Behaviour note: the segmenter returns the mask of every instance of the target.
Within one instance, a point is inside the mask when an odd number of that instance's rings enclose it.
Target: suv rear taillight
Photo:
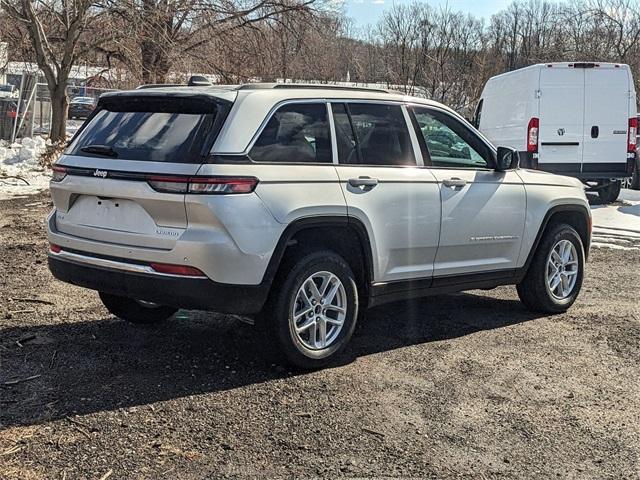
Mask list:
[[[530,119],[527,129],[527,152],[532,153],[537,153],[538,151],[539,122],[538,118],[534,117]]]
[[[61,181],[66,177],[67,173],[67,168],[57,165],[53,164],[51,168],[52,168],[52,172],[51,181],[55,182],[59,182]]]
[[[635,153],[637,145],[638,123],[638,118],[634,117],[629,119],[628,126],[628,153]]]
[[[147,181],[150,186],[156,191],[165,193],[216,194],[235,194],[250,193],[254,191],[258,183],[258,179],[254,177],[190,177],[168,176],[150,176]]]

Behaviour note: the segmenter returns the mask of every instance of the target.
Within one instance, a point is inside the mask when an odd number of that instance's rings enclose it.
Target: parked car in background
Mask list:
[[[636,96],[631,70],[627,65],[619,64],[575,62],[540,64],[492,77],[485,86],[474,117],[474,125],[495,144],[509,146],[520,151],[522,166],[572,176],[582,180],[606,203],[615,201],[619,194],[622,180],[632,176],[636,161],[637,131],[638,126]]]
[[[86,118],[92,113],[95,108],[96,104],[95,99],[91,97],[74,97],[71,101],[69,105],[68,114],[68,119],[77,118]]]
[[[102,95],[93,118],[83,125],[53,169],[51,192],[55,207],[48,219],[49,267],[57,279],[98,291],[105,307],[116,316],[139,324],[165,321],[181,307],[252,316],[266,332],[265,344],[278,346],[291,363],[308,369],[326,365],[345,347],[367,307],[429,295],[514,284],[524,305],[533,310],[562,313],[574,303],[580,290],[591,236],[591,216],[582,183],[576,179],[518,168],[519,156],[513,148],[496,148],[460,116],[440,103],[379,90],[282,84],[261,84],[236,87],[187,87],[153,88]]]
[[[18,90],[14,85],[10,84],[0,84],[0,98],[16,98],[20,95]]]

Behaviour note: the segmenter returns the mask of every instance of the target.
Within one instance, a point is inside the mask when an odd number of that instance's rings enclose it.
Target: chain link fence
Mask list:
[[[35,75],[29,74],[24,74],[20,83],[20,87],[9,96],[0,97],[0,140],[6,140],[12,142],[20,138],[29,137],[36,135],[45,136],[49,134],[51,126],[51,99],[48,87],[45,83],[37,83]],[[115,90],[81,85],[69,85],[67,90],[70,106],[70,111],[67,122],[67,136],[72,135],[84,122],[87,114],[94,108],[101,94]],[[77,113],[75,109],[80,102],[82,106]]]

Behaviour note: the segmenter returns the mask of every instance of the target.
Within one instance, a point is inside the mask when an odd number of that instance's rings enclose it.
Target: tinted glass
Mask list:
[[[81,151],[83,147],[94,145],[109,147],[115,152],[114,158],[130,160],[165,162],[189,162],[193,155],[193,150],[197,150],[197,144],[201,146],[202,138],[198,139],[199,128],[207,115],[187,113],[120,111],[101,110],[92,119],[73,144],[69,153],[76,155],[97,155]]]
[[[339,162],[349,164],[359,163],[357,143],[353,131],[346,108],[344,104],[332,104],[333,115],[336,132],[336,138]]]
[[[419,134],[423,135],[433,167],[434,166],[480,168],[487,168],[487,149],[469,129],[449,115],[440,112],[417,108],[413,109],[418,124]]]
[[[368,165],[416,165],[411,141],[405,119],[400,106],[396,105],[361,103],[352,103],[348,105],[353,126],[359,146],[361,155],[361,163]],[[351,156],[354,160],[358,157]]]
[[[331,146],[326,104],[322,103],[313,103],[309,104],[289,104],[278,109],[272,116],[249,153],[250,158],[257,162],[318,163],[331,163]]]

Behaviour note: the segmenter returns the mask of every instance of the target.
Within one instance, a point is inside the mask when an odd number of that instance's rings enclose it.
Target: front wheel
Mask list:
[[[332,361],[347,344],[354,331],[358,314],[358,291],[354,275],[349,265],[337,254],[325,250],[305,255],[293,264],[281,280],[261,317],[262,321],[282,353],[291,364],[304,369],[312,369],[324,367]]]
[[[548,313],[557,313],[566,311],[575,301],[581,288],[584,269],[584,249],[580,236],[572,227],[566,224],[557,224],[550,227],[545,233],[535,253],[531,264],[522,282],[517,285],[517,291],[521,300],[529,310]]]
[[[138,324],[152,324],[161,322],[172,316],[178,309],[176,308],[157,304],[141,300],[137,300],[110,294],[103,292],[99,292],[100,299],[110,313],[124,320]]]

